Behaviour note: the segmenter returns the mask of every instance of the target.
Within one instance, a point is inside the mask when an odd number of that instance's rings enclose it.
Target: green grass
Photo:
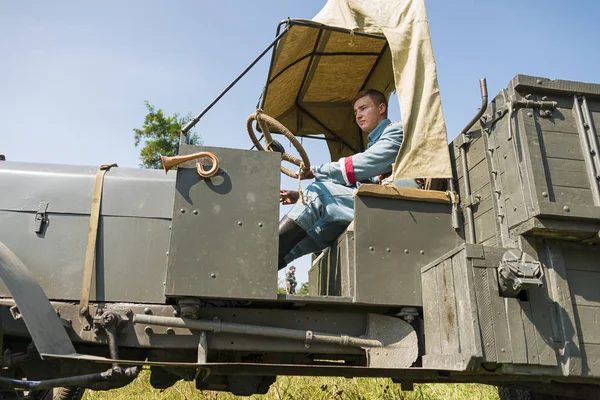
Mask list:
[[[427,384],[415,385],[413,392],[402,392],[399,385],[394,384],[390,379],[380,378],[355,378],[351,379],[324,377],[294,377],[280,376],[271,387],[268,393],[264,396],[254,395],[251,399],[272,400],[340,400],[344,399],[359,400],[365,399],[404,400],[499,400],[497,389],[493,386],[474,384]],[[228,393],[201,391],[196,390],[193,382],[186,382],[180,381],[171,388],[164,390],[153,389],[149,382],[149,371],[144,370],[134,382],[124,388],[101,392],[87,391],[83,399],[88,400],[155,399],[173,400],[178,399],[194,400],[198,399],[215,400],[236,399],[237,397]]]

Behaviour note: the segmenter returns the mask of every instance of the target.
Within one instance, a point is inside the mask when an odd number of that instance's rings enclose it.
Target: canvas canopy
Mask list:
[[[355,125],[351,102],[358,91],[370,88],[380,90],[388,96],[395,90],[398,95],[405,135],[404,142],[394,165],[393,179],[407,178],[444,178],[452,176],[448,150],[447,137],[438,86],[437,77],[423,0],[330,0],[313,21],[291,20],[287,22],[287,32],[281,39],[274,52],[261,107],[265,113],[277,119],[298,136],[324,135],[333,160],[365,150],[368,136]]]

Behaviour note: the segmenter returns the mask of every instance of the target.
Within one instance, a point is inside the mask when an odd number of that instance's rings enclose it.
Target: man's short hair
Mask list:
[[[369,96],[376,106],[380,104],[385,104],[386,108],[386,115],[387,117],[388,101],[385,95],[381,92],[377,90],[373,89],[366,89],[368,90],[363,90],[357,93],[357,94],[352,101],[352,106],[361,98],[366,97],[364,96]]]
[[[290,265],[289,270],[293,270],[291,269],[295,270],[297,268],[295,266],[291,266]]]

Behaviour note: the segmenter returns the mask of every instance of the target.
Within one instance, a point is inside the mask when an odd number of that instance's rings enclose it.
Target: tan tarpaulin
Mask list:
[[[399,100],[405,135],[404,141],[394,166],[393,179],[422,177],[443,178],[452,177],[448,148],[446,128],[441,105],[435,62],[431,44],[424,0],[329,0],[314,20],[323,24],[361,31],[366,33],[383,34],[387,39],[391,52],[394,77]]]

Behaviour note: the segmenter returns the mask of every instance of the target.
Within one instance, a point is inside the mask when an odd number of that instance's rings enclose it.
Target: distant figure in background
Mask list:
[[[6,161],[5,155],[1,154],[0,155],[0,161]]]
[[[295,276],[295,272],[296,268],[294,266],[290,266],[287,273],[286,274],[286,293],[289,294],[295,294],[297,283],[296,277]]]

